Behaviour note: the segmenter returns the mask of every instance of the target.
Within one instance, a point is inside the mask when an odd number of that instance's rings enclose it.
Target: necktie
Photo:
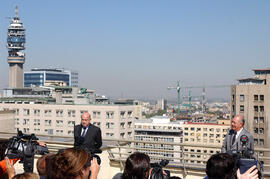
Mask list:
[[[232,144],[236,143],[235,142],[237,132],[236,134],[235,132],[232,140]]]
[[[84,137],[85,136],[86,128],[83,128],[83,132],[81,136]]]

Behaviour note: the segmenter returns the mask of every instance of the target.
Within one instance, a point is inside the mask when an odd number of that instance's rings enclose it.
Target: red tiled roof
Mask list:
[[[227,124],[223,124],[209,123],[200,123],[192,122],[188,122],[184,124],[191,124],[204,125],[212,125],[225,126],[231,126]]]
[[[261,69],[253,69],[253,71],[270,71],[270,66],[269,68]]]

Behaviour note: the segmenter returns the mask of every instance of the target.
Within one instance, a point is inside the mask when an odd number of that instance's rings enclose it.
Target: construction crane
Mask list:
[[[203,112],[207,111],[206,110],[206,92],[205,88],[219,88],[230,87],[230,85],[208,85],[194,86],[190,86],[180,87],[180,83],[178,79],[177,84],[177,86],[173,87],[167,87],[168,90],[175,89],[177,90],[177,114],[180,115],[180,89],[187,89],[198,88],[202,88],[202,100]]]

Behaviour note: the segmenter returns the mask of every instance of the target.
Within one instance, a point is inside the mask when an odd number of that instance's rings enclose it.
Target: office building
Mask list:
[[[25,46],[25,30],[23,26],[23,24],[18,16],[18,9],[16,5],[15,10],[15,17],[13,17],[8,28],[7,36],[7,42],[6,46],[8,50],[8,56],[7,58],[9,66],[9,87],[12,88],[22,88],[23,86],[23,65],[25,62],[25,56],[24,52]]]
[[[45,69],[37,68],[33,68],[35,69],[31,69],[31,71],[24,72],[24,87],[31,87],[36,86],[34,87],[45,86],[53,85],[56,86],[63,86],[78,87],[78,72],[76,72],[68,70],[53,68],[43,68]]]
[[[206,164],[207,161],[209,157],[209,152],[211,155],[220,152],[221,146],[230,126],[230,125],[223,124],[205,123],[198,123],[186,122],[183,126],[183,144],[185,144],[184,151],[185,157],[184,155],[185,161],[185,163],[194,164]],[[195,147],[191,145],[200,145],[200,147]],[[220,148],[215,148],[218,146]]]
[[[269,118],[270,120],[270,68],[266,68],[264,69],[254,69],[254,76],[249,78],[239,79],[237,84],[231,86],[231,114],[232,118],[238,114],[243,115],[245,120],[245,128],[253,135],[254,139],[254,143],[255,147],[262,148],[270,148],[270,133],[269,129],[270,125]],[[260,152],[258,155],[260,157],[270,157],[269,153]]]
[[[150,156],[154,156],[156,160],[168,159],[172,163],[177,161],[179,162],[182,155],[181,151],[181,147],[178,145],[168,145],[163,143],[169,143],[182,144],[182,126],[183,122],[170,122],[170,118],[161,116],[156,116],[149,119],[136,120],[134,126],[134,140],[150,142],[159,142],[155,144],[139,143],[135,143],[134,146],[137,150],[145,153]],[[150,149],[157,149],[160,151],[154,151]],[[174,151],[179,151],[177,152]]]

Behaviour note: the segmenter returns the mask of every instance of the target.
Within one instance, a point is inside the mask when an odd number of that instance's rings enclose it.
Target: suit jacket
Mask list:
[[[91,124],[90,124],[84,138],[81,137],[81,135],[82,125],[76,125],[74,128],[74,147],[78,147],[87,149],[89,152],[94,153],[101,153],[100,148],[102,145],[102,141],[101,132],[100,128],[97,127]]]
[[[247,145],[246,145],[248,149],[253,150],[254,150],[254,141],[253,137],[247,130],[243,128],[243,129],[236,139],[235,140],[234,144],[232,144],[233,136],[236,135],[234,131],[232,129],[228,131],[228,132],[223,142],[223,144],[221,150],[222,153],[226,153],[226,152],[234,150],[241,151],[242,151],[242,146],[240,140],[240,139],[242,135],[246,135],[248,138]]]

